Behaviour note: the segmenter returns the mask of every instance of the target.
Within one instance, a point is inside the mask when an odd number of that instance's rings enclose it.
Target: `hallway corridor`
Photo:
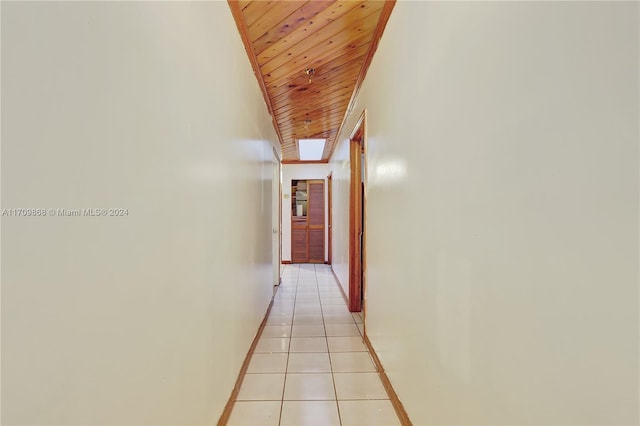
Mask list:
[[[640,1],[256,1],[8,1],[0,1],[1,140],[0,425],[27,426],[400,425],[407,426],[640,426]],[[366,315],[350,314],[356,305],[365,291]]]
[[[228,424],[253,426],[266,425],[368,425],[391,426],[400,424],[365,345],[362,340],[363,326],[360,314],[350,314],[329,266],[304,264],[300,265],[286,265],[282,274],[282,282],[277,291],[271,311],[249,366]]]

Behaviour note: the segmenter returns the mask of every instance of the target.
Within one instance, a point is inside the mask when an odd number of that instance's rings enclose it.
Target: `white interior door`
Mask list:
[[[281,235],[280,213],[281,203],[280,199],[281,177],[281,173],[280,162],[274,151],[273,153],[273,166],[272,195],[273,199],[272,206],[272,245],[273,267],[274,274],[273,277],[273,284],[278,286],[280,282],[281,258],[280,248],[281,242],[280,233]]]

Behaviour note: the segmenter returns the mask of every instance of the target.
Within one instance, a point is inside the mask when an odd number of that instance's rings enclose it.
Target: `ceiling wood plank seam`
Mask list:
[[[298,139],[323,138],[326,142],[320,163],[326,163],[334,152],[337,139],[352,108],[387,22],[395,4],[395,0],[300,0],[292,1],[228,0],[236,24],[273,121],[282,153],[282,162],[286,164],[310,163],[299,159]]]

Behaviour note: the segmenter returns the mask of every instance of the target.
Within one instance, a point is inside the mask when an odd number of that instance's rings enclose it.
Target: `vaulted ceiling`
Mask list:
[[[310,138],[327,138],[322,160],[327,161],[332,153],[349,107],[354,100],[394,5],[396,1],[326,1],[322,0],[302,1],[228,0],[250,60],[261,87],[281,143],[283,163],[299,161],[298,140]]]

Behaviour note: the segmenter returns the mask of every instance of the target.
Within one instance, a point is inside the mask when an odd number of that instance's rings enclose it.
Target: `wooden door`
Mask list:
[[[309,261],[308,238],[308,210],[307,181],[303,180],[291,180],[292,211],[291,224],[291,258],[293,263],[306,263]],[[297,212],[298,208],[301,208],[301,212]]]
[[[366,112],[363,112],[350,139],[350,161],[351,165],[350,186],[349,242],[349,311],[354,312],[361,312],[363,305],[365,282],[364,278],[366,270],[364,266],[366,259],[366,249],[363,219],[365,210],[363,184],[363,166],[362,161],[365,148],[366,136]]]
[[[306,225],[302,226],[295,224],[292,227],[292,263],[305,263],[309,261],[308,250],[308,241],[307,234],[308,230]]]
[[[328,216],[328,220],[327,245],[328,243],[327,252],[328,250],[327,263],[332,265],[332,174],[329,174],[327,181],[327,188],[328,194],[327,201],[328,213],[327,218]]]
[[[324,184],[324,180],[312,180],[308,182],[308,237],[309,247],[308,251],[309,257],[309,262],[314,263],[324,263],[325,219],[325,207]]]

